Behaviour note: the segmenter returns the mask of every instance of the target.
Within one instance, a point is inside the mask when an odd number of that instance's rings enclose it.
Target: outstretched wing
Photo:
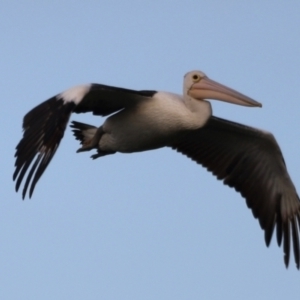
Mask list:
[[[40,178],[53,157],[59,145],[72,112],[78,113],[91,112],[96,115],[106,116],[123,109],[134,105],[139,101],[145,100],[155,94],[155,91],[137,91],[98,84],[77,86],[49,99],[35,107],[25,115],[23,122],[23,137],[17,146],[15,155],[16,159],[15,166],[15,171],[12,178],[16,181],[16,191],[18,191],[23,180],[26,177],[22,195],[24,199],[29,186],[29,197],[31,197],[36,184]]]
[[[217,118],[213,116],[203,128],[191,132],[188,132],[173,144],[172,148],[186,155],[205,167],[226,184],[236,189],[246,200],[248,207],[252,209],[254,217],[258,219],[261,226],[265,233],[265,242],[269,246],[275,226],[277,233],[277,242],[280,247],[283,238],[284,261],[287,267],[289,262],[291,238],[292,236],[295,261],[298,269],[300,265],[299,241],[300,209],[299,197],[287,171],[281,151],[275,139],[272,134],[242,125]]]

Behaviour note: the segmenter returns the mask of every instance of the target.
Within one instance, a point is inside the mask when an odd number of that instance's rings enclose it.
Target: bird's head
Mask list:
[[[192,71],[187,73],[184,77],[184,95],[187,95],[194,99],[199,100],[209,99],[218,100],[235,104],[239,105],[255,107],[262,107],[262,104],[234,90],[210,79],[201,71]]]

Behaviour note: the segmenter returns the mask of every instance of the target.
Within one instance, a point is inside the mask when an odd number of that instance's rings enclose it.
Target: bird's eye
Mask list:
[[[193,81],[196,82],[197,82],[201,79],[199,75],[198,74],[194,74],[192,77]]]

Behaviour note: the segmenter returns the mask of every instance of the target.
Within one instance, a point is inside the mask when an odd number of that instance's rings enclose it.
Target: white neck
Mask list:
[[[184,101],[186,106],[191,113],[191,121],[195,127],[199,128],[203,126],[210,117],[212,114],[212,110],[210,102],[209,102],[205,100],[197,100],[187,95],[184,97]]]

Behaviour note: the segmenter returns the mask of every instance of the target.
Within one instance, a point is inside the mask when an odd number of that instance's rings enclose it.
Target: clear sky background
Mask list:
[[[89,158],[92,153],[75,154],[79,144],[73,137],[69,128],[52,162],[38,184],[32,199],[23,201],[20,193],[15,193],[13,179],[15,146],[22,136],[22,117],[35,105],[76,84],[94,82],[135,89],[155,89],[181,93],[184,73],[199,68],[211,78],[229,86],[263,103],[263,108],[248,108],[212,101],[214,115],[270,131],[274,134],[281,147],[292,179],[300,193],[300,123],[299,119],[300,105],[300,1],[165,1],[25,1],[5,0],[1,3],[0,16],[1,155],[0,162],[1,197],[0,206],[0,299],[123,299],[274,299],[296,299],[300,294],[300,273],[296,268],[292,257],[289,269],[285,269],[282,251],[273,240],[269,249],[265,247],[263,231],[240,195],[217,180],[202,167],[170,149],[164,149],[136,154],[117,154],[93,161]],[[89,114],[71,116],[75,120],[99,125],[104,121]]]

